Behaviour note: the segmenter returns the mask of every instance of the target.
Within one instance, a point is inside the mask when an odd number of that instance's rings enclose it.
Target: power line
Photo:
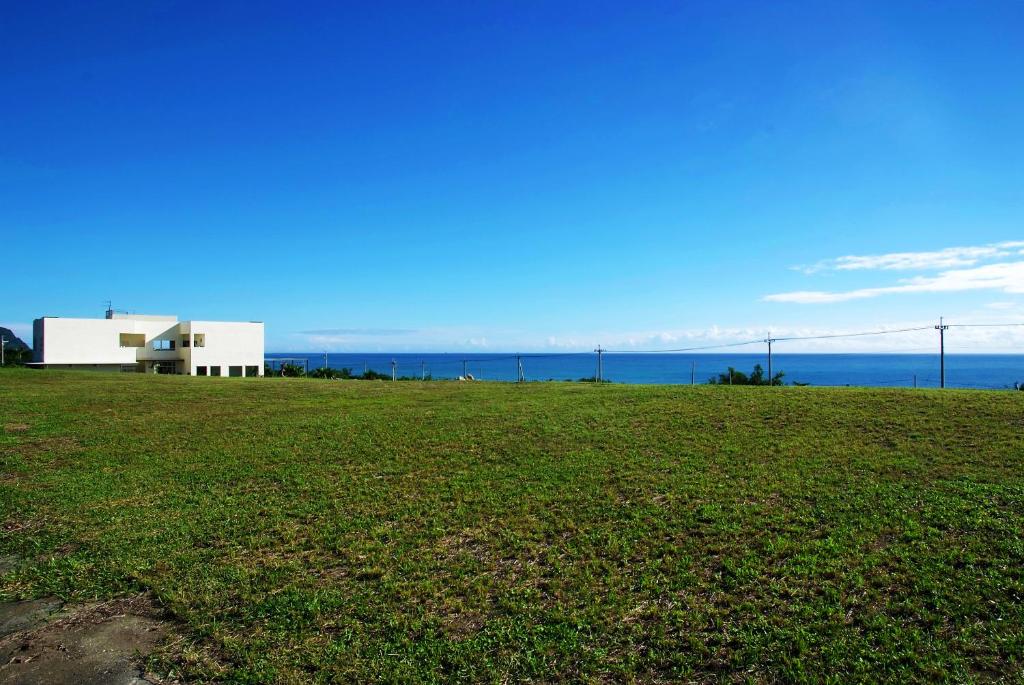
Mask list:
[[[604,350],[609,353],[632,354],[647,354],[670,353],[695,351],[702,350],[727,348],[744,346],[754,344],[759,344],[764,343],[764,339],[757,339],[748,341],[733,343],[726,343],[685,348],[654,350]]]
[[[869,331],[801,336],[791,336],[771,337],[772,342],[814,340],[872,336],[921,331],[933,329],[935,326],[921,326],[896,329],[889,329]],[[768,342],[766,337],[757,339],[731,343],[719,343],[696,346],[653,350],[612,350],[602,349],[603,353],[618,354],[651,354],[684,352],[737,347]],[[542,353],[501,354],[484,358],[456,358],[436,360],[432,364],[460,364],[464,362],[480,363],[521,358],[550,358],[587,355],[587,352]],[[1023,323],[987,323],[943,324],[948,327],[1024,327]],[[341,355],[353,354],[360,362],[365,359],[357,353],[330,353]],[[926,350],[932,348],[911,348],[903,351]],[[448,356],[453,353],[436,353]],[[304,356],[312,357],[313,353]]]
[[[978,323],[974,324],[945,324],[950,327],[1015,327],[1024,326],[1024,323]]]
[[[814,336],[800,336],[778,337],[773,338],[773,341],[785,341],[808,340],[826,339],[880,335],[928,330],[932,328],[931,326],[919,327],[862,332],[818,335]]]
[[[771,337],[771,342],[827,339],[881,335],[929,330],[931,326],[916,327],[847,333],[827,334],[807,336],[793,336]],[[768,342],[768,338],[732,343],[724,343],[691,347],[656,350],[606,350],[611,353],[629,353],[648,354],[685,352],[712,349],[718,349],[743,346]]]

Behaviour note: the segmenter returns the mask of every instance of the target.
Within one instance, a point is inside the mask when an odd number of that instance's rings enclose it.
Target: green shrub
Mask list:
[[[756,364],[753,369],[752,373],[748,375],[729,367],[726,373],[722,373],[715,377],[710,378],[708,384],[733,385],[772,386],[778,386],[783,385],[783,380],[784,372],[779,372],[769,379],[765,377],[764,369],[760,364]]]

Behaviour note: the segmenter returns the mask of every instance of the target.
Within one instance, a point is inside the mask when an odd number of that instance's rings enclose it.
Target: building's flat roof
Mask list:
[[[265,322],[259,321],[241,321],[233,320],[235,321],[215,320],[184,320],[180,323],[216,323],[251,324],[261,324]]]
[[[39,317],[35,320],[54,319],[61,319],[71,321],[131,321],[129,320],[185,324],[200,323],[253,324],[264,324],[264,321],[239,321],[235,320],[231,321],[219,320],[181,320],[176,317],[152,315],[127,315],[125,316],[117,316],[111,319],[96,317],[75,317],[45,316]]]
[[[109,319],[126,320],[155,321],[178,321],[177,315],[152,315],[128,313],[116,312],[112,312],[105,318]]]
[[[173,316],[143,315],[133,315],[129,316],[117,316],[112,318],[102,317],[77,317],[55,316],[46,316],[38,317],[38,319],[59,319],[83,321],[129,321],[133,320],[140,321],[166,322],[173,323],[178,322],[178,318]]]

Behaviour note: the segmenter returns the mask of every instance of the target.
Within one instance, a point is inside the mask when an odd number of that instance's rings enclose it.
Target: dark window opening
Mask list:
[[[245,366],[245,376],[250,377],[259,376],[259,366]]]
[[[217,377],[221,376],[221,367],[219,366],[211,366],[209,370],[210,370],[210,376],[217,376]]]
[[[199,376],[207,376],[207,367],[205,366],[197,366],[196,369],[196,375]]]

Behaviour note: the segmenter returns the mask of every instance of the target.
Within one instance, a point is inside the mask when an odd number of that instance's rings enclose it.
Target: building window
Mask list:
[[[219,366],[211,366],[209,370],[210,370],[210,376],[221,376],[221,367]]]
[[[196,375],[199,376],[207,376],[207,366],[197,366],[196,369]]]
[[[188,348],[190,345],[189,336],[185,335],[181,337],[181,347],[184,348]]]
[[[205,347],[205,334],[199,333],[193,333],[193,347],[198,348]]]
[[[240,377],[244,374],[242,372],[243,370],[243,366],[229,366],[229,377]]]
[[[119,339],[120,347],[124,348],[131,347],[137,348],[145,346],[145,338],[144,334],[138,333],[119,333]]]
[[[259,376],[258,372],[259,370],[258,366],[245,366],[245,376],[250,377]]]
[[[167,351],[175,349],[175,340],[157,339],[152,340],[153,349],[159,351]]]
[[[158,362],[155,366],[156,373],[165,375],[170,374],[176,374],[176,362]]]

